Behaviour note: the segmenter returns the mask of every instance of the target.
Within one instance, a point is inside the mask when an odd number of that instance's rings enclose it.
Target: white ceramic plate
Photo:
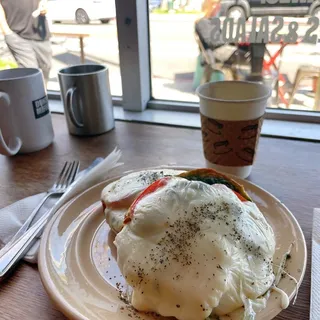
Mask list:
[[[68,317],[72,319],[109,320],[127,320],[131,318],[142,319],[154,319],[154,316],[136,312],[120,300],[117,285],[126,284],[116,264],[116,250],[113,244],[114,235],[105,222],[100,199],[101,190],[109,183],[120,177],[116,177],[92,187],[65,205],[55,216],[47,227],[42,237],[39,259],[39,270],[45,289],[60,310]],[[288,249],[291,243],[294,243],[291,257],[288,261],[287,272],[301,283],[305,272],[307,252],[304,236],[298,223],[292,214],[279,200],[263,189],[245,180],[235,179],[242,184],[272,226],[276,236],[276,244],[275,263],[277,263]],[[273,318],[281,311],[279,294],[273,291],[265,309],[257,315],[257,320],[268,320]],[[284,277],[278,286],[288,294],[291,300],[294,296],[296,285],[289,277]],[[178,168],[187,170],[189,168]]]

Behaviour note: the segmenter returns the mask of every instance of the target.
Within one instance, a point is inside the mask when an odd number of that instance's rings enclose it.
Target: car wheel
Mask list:
[[[315,8],[312,15],[319,18],[320,20],[320,7],[316,7],[318,8]]]
[[[236,20],[238,20],[240,18],[245,18],[246,20],[246,15],[244,9],[242,7],[238,6],[234,6],[230,8],[227,13],[227,17],[232,18]]]
[[[81,9],[79,9],[76,11],[75,18],[77,23],[80,24],[88,24],[90,21],[89,17],[85,10]]]
[[[106,24],[108,24],[109,23],[111,19],[100,19],[101,23]]]

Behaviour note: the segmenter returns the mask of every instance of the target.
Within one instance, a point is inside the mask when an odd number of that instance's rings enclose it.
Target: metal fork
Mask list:
[[[2,249],[0,251],[0,281],[4,279],[12,268],[12,267],[16,265],[23,256],[25,252],[29,249],[34,242],[37,236],[41,234],[43,228],[50,217],[49,213],[53,210],[51,209],[44,214],[39,220],[15,241],[8,244]],[[69,185],[74,181],[79,168],[79,161],[75,161],[70,164],[65,164],[63,171],[59,176],[57,182],[60,181],[58,185],[60,189],[57,189],[61,192],[63,186]]]
[[[62,195],[65,191],[71,184],[74,181],[79,169],[79,165],[80,165],[79,161],[75,161],[71,162],[65,162],[64,166],[57,179],[53,186],[48,190],[46,195],[36,208],[32,212],[28,218],[14,236],[10,240],[5,247],[0,250],[0,257],[3,251],[7,251],[8,247],[23,235],[29,228],[37,214],[40,209],[45,202],[48,198],[54,195]]]

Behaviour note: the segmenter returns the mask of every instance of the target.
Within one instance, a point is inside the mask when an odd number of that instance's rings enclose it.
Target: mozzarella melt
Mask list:
[[[273,230],[255,204],[248,202],[241,202],[231,190],[223,185],[210,186],[204,183],[175,177],[168,180],[166,185],[145,196],[136,203],[131,221],[116,235],[115,242],[117,249],[118,265],[127,282],[132,288],[131,305],[139,311],[153,311],[163,316],[173,316],[181,320],[196,320],[205,319],[212,314],[221,316],[246,308],[247,314],[251,315],[265,307],[266,299],[263,295],[268,292],[274,281],[272,260],[275,250],[275,239]]]
[[[157,180],[165,176],[177,175],[183,171],[165,169],[161,170],[157,170],[148,170],[131,173],[108,185],[102,191],[101,199],[105,206],[105,211],[106,220],[110,227],[116,232],[118,232],[122,229],[124,217],[128,209],[134,200],[144,189]]]

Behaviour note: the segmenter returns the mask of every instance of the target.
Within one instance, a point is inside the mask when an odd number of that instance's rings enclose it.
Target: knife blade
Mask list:
[[[310,297],[311,295],[310,302],[310,320],[315,320],[319,319],[320,311],[320,208],[314,209],[313,218],[312,241],[312,251],[311,274],[311,288]]]

